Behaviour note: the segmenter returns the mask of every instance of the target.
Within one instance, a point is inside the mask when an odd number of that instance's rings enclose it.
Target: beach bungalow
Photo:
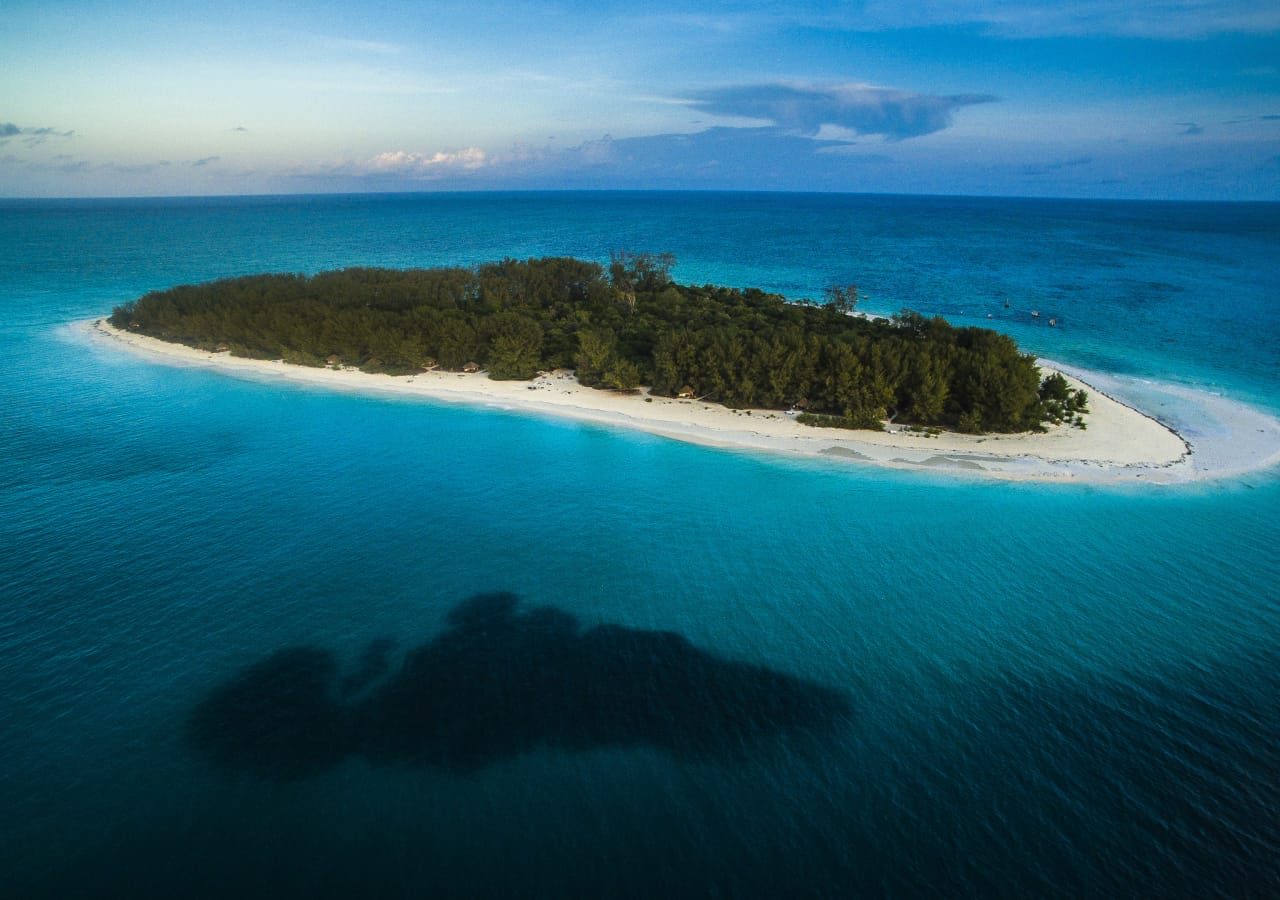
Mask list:
[[[325,358],[326,365],[336,368],[340,366],[342,361],[340,357],[334,353]]]
[[[677,393],[677,399],[695,399],[695,390],[690,386],[686,385]]]
[[[481,371],[481,366],[477,363],[473,361],[468,361],[462,368],[463,373],[476,373]]]

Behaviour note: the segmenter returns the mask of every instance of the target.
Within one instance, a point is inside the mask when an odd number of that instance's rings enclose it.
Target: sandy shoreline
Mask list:
[[[238,358],[225,353],[211,353],[118,330],[101,318],[72,326],[96,343],[129,351],[169,365],[199,366],[250,379],[292,383],[367,394],[389,394],[559,417],[638,430],[705,445],[1009,479],[1075,482],[1179,483],[1240,474],[1280,463],[1280,421],[1253,408],[1213,395],[1174,386],[1153,386],[1040,360],[1044,371],[1058,371],[1091,394],[1087,431],[1061,425],[1044,434],[974,436],[946,433],[933,437],[897,432],[851,432],[802,426],[779,410],[732,410],[707,402],[611,393],[581,386],[570,376],[543,375],[531,382],[492,381],[484,374],[437,372],[397,377]],[[1158,420],[1135,409],[1128,389],[1141,386],[1143,394],[1155,394]]]

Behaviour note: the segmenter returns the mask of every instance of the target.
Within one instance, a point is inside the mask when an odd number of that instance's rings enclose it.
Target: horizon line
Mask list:
[[[884,197],[931,199],[1012,200],[1058,202],[1251,205],[1280,205],[1280,199],[1149,198],[1128,196],[1104,197],[1056,195],[909,193],[889,191],[859,191],[717,188],[455,188],[446,190],[395,191],[326,191],[231,194],[184,194],[0,196],[0,203],[30,204],[68,202],[173,201],[224,200],[267,200],[326,197],[343,198],[380,198],[517,194],[625,194],[640,195],[703,194],[773,196]]]

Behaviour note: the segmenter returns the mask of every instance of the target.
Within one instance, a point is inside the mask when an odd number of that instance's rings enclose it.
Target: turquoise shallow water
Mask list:
[[[716,451],[637,434],[446,406],[335,395],[153,365],[90,345],[66,326],[154,287],[248,271],[458,263],[552,252],[602,258],[613,247],[674,251],[682,280],[720,281],[815,297],[828,280],[856,280],[877,312],[907,306],[1008,329],[1033,351],[1074,364],[1189,384],[1280,410],[1280,207],[822,196],[588,194],[0,203],[0,415],[0,870],[19,896],[562,894],[848,895],[1268,896],[1280,892],[1280,502],[1274,472],[1214,485],[1140,490],[986,483]],[[1031,308],[1060,319],[1052,332],[1029,317]]]

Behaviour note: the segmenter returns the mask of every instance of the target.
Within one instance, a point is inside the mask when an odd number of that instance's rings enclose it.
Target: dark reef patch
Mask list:
[[[356,671],[346,676],[342,682],[342,697],[349,697],[366,689],[385,676],[390,669],[390,655],[395,646],[394,639],[382,638],[371,642],[362,654]]]
[[[284,649],[253,665],[214,692],[197,707],[189,723],[188,736],[218,765],[245,770],[262,776],[286,779],[311,775],[336,765],[349,751],[344,709],[334,700],[332,688],[338,669],[334,655],[320,649],[303,647]]]
[[[463,774],[541,746],[573,751],[605,747],[653,747],[683,758],[735,758],[751,740],[831,727],[851,711],[845,693],[756,665],[718,658],[675,633],[604,625],[583,630],[575,616],[547,606],[518,612],[518,598],[510,593],[473,596],[450,612],[447,629],[429,642],[407,652],[398,671],[390,673],[391,641],[377,641],[366,651],[355,674],[341,680],[335,655],[320,648],[291,648],[277,652],[215,689],[194,711],[187,727],[191,744],[218,766],[285,781],[316,774],[355,754],[377,764],[438,767]]]

